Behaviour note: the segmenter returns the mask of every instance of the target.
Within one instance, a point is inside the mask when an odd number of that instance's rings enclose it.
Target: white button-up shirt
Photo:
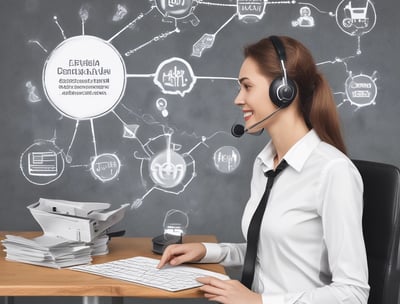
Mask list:
[[[254,280],[252,290],[261,294],[264,304],[318,304],[343,303],[350,304],[367,303],[369,291],[367,262],[362,230],[363,186],[360,174],[348,157],[332,146],[320,140],[315,131],[311,130],[290,149],[284,157],[289,165],[276,179],[272,188],[261,226],[260,236]],[[254,163],[251,185],[251,193],[242,218],[242,230],[245,237],[252,216],[263,194],[267,179],[263,173],[273,168],[273,161],[276,151],[270,141],[257,157]],[[220,262],[225,266],[243,265],[246,248],[246,244],[236,244],[228,243],[212,244],[206,243],[207,253],[202,262]]]

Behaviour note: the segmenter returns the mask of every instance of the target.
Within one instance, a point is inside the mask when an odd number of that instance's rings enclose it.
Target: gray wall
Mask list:
[[[41,197],[80,201],[110,202],[114,208],[142,197],[142,206],[130,210],[116,229],[125,229],[128,236],[154,236],[162,232],[162,223],[167,210],[178,209],[188,214],[190,222],[187,232],[193,234],[214,234],[222,241],[241,241],[240,218],[249,193],[249,180],[252,162],[255,156],[268,140],[267,136],[234,138],[229,134],[232,123],[241,122],[240,113],[232,103],[238,88],[235,81],[242,59],[242,45],[272,34],[290,35],[302,41],[311,49],[317,63],[332,85],[342,122],[350,157],[384,162],[400,166],[398,136],[400,129],[398,119],[400,112],[398,83],[399,63],[395,56],[399,47],[398,31],[399,25],[398,12],[399,4],[395,0],[368,2],[365,24],[354,25],[344,14],[344,7],[350,1],[318,1],[314,4],[277,2],[266,6],[265,13],[258,22],[245,22],[236,17],[223,26],[236,12],[235,1],[210,1],[206,3],[190,1],[193,11],[185,18],[176,14],[166,22],[162,10],[155,7],[147,14],[151,6],[163,1],[120,1],[0,0],[1,45],[0,118],[0,159],[1,169],[0,230],[30,230],[39,229],[26,207]],[[48,101],[42,83],[42,70],[51,53],[63,40],[62,32],[52,18],[56,16],[66,38],[82,35],[80,14],[86,10],[89,14],[85,24],[85,34],[107,40],[144,12],[144,16],[110,42],[122,56],[128,74],[137,77],[127,77],[124,95],[113,111],[101,117],[93,119],[93,130],[89,120],[81,120],[76,128],[77,120],[60,114]],[[179,156],[186,155],[187,172],[181,183],[175,187],[150,190],[153,185],[147,168],[149,160],[140,160],[137,156],[144,151],[139,143],[154,143],[153,156],[165,150],[165,135],[154,141],[168,129],[173,129],[172,141]],[[192,69],[196,79],[195,85],[183,96],[162,91],[147,74],[154,74],[161,63],[174,56],[186,61]],[[40,141],[58,148],[59,155],[65,162],[65,168],[56,180],[46,183],[46,179],[26,174],[26,151]],[[95,154],[114,153],[122,163],[119,175],[114,180],[103,182],[90,173],[90,163]],[[214,152],[224,146],[235,147],[240,153],[240,164],[236,170],[226,173],[218,172],[213,159]],[[359,91],[365,94],[373,94],[376,86],[376,97],[356,97],[348,99],[345,94],[349,77],[367,79],[369,88]],[[193,46],[204,33],[216,34],[214,44],[198,57],[191,55]],[[300,7],[309,7],[316,26],[310,27],[297,25]],[[136,139],[123,137],[123,125],[139,125]],[[118,5],[123,5],[128,12],[121,21],[112,21]],[[158,98],[166,98],[168,115],[164,115],[155,105]],[[176,28],[180,31],[145,45],[149,41]],[[46,303],[44,299],[21,299],[15,303]],[[124,53],[139,46],[144,46],[128,57]],[[363,1],[352,1],[353,5],[361,5]],[[66,161],[66,154],[72,157],[71,163]],[[190,22],[196,19],[200,22],[195,26]],[[80,301],[71,297],[70,303]],[[144,302],[129,299],[135,303]]]

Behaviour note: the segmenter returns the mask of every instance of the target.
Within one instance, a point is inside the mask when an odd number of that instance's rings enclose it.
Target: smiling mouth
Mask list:
[[[245,121],[248,121],[251,117],[253,114],[253,112],[251,111],[247,111],[249,112],[244,112],[243,116]]]

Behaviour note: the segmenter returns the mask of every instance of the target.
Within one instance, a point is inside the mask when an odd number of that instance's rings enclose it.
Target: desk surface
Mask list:
[[[78,272],[66,269],[55,269],[16,262],[5,261],[5,252],[1,249],[0,256],[0,296],[99,296],[122,297],[163,298],[194,298],[203,297],[198,288],[177,292],[169,292],[158,289],[119,280],[107,278],[91,274]],[[160,258],[160,256],[152,253],[152,243],[150,238],[117,237],[112,239],[109,244],[109,254],[102,256],[93,257],[93,264],[98,263],[102,263],[114,260],[136,256],[144,256],[156,258]],[[197,235],[193,236],[184,236],[184,242],[216,242],[216,237],[207,235]],[[225,273],[224,268],[217,264],[195,264],[196,267],[218,272]],[[40,234],[36,232],[10,232],[0,231],[0,239],[4,239],[6,234],[12,234],[19,235],[30,238]]]

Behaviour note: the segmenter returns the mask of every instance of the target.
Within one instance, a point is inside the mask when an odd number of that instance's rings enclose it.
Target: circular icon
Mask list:
[[[95,157],[91,164],[91,171],[94,176],[98,179],[104,182],[112,180],[117,177],[120,171],[121,164],[119,158],[114,154],[105,153]]]
[[[178,94],[182,97],[187,93],[191,91],[194,86],[196,82],[196,78],[192,69],[192,68],[188,62],[181,58],[173,57],[169,59],[162,62],[158,67],[156,71],[155,76],[153,80],[156,85],[160,88],[164,94],[169,94],[178,95]]]
[[[182,19],[188,16],[191,12],[193,3],[192,4],[193,0],[185,1],[181,1],[161,0],[155,0],[156,7],[164,17],[171,17],[177,19]]]
[[[82,36],[76,36],[65,40],[56,47],[48,57],[44,66],[42,76],[44,91],[49,101],[55,109],[65,116],[73,119],[80,120],[90,119],[102,116],[113,110],[124,94],[126,83],[126,68],[121,56],[115,48],[108,42],[94,36],[84,35]]]
[[[240,162],[240,154],[238,150],[234,147],[230,146],[224,146],[215,151],[213,158],[214,162],[214,166],[218,169],[217,170],[223,173],[230,173],[234,171],[239,166]]]
[[[51,183],[58,179],[62,175],[65,165],[64,159],[62,155],[62,151],[57,147],[53,141],[40,141],[33,144],[26,149],[22,154],[20,158],[20,168],[25,178],[33,184],[40,185],[46,185]]]
[[[356,0],[350,1],[346,0],[342,0],[337,7],[335,15],[337,24],[341,30],[349,35],[354,36],[360,36],[369,32],[373,29],[376,23],[376,13],[375,8],[372,2],[368,0]]]
[[[375,103],[375,99],[377,94],[377,87],[374,80],[370,76],[359,74],[360,75],[351,76],[347,78],[345,86],[346,88],[346,95],[351,104],[355,105],[358,107],[362,107],[370,105]]]
[[[156,155],[155,155],[149,163],[150,172],[150,176],[154,183],[164,188],[172,188],[178,185],[183,179],[185,175],[186,171],[186,163],[183,157],[179,154],[171,149],[168,149]]]

